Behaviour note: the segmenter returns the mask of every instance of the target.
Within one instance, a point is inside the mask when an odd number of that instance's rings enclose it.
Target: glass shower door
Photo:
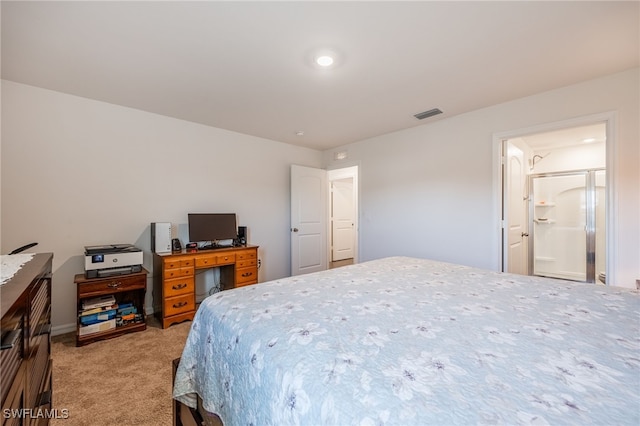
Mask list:
[[[567,174],[531,176],[531,228],[533,232],[533,258],[531,263],[534,275],[588,282],[588,258],[587,245],[588,217],[587,213],[590,195],[587,190],[588,176],[586,172]]]

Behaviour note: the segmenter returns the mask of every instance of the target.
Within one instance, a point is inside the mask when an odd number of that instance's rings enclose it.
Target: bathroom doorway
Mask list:
[[[502,270],[514,273],[543,276],[587,282],[606,283],[607,267],[607,209],[608,180],[606,175],[608,120],[601,119],[566,127],[556,126],[553,130],[533,132],[501,138],[502,162]]]

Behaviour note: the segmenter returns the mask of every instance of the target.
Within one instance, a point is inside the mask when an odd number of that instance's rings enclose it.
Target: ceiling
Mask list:
[[[21,2],[1,1],[2,78],[8,80],[129,107],[269,139],[322,150],[406,128],[422,125],[466,112],[639,66],[639,2],[552,2],[416,1],[362,2],[256,1],[217,2],[209,1]],[[322,49],[333,50],[337,62],[329,69],[320,69],[311,60]],[[437,107],[444,113],[421,121],[412,115]]]

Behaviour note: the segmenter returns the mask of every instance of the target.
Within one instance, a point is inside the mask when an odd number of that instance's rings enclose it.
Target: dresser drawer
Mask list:
[[[106,292],[112,293],[137,289],[146,289],[146,280],[145,276],[141,275],[140,276],[126,277],[112,277],[97,281],[94,280],[90,283],[82,283],[78,284],[78,292],[80,297],[86,297],[95,294],[102,295]]]
[[[167,280],[164,283],[164,297],[171,297],[183,294],[193,293],[195,288],[195,280],[193,276],[183,277],[175,279]]]
[[[195,267],[198,268],[206,268],[215,266],[217,263],[216,255],[214,254],[209,254],[205,255],[200,255],[195,257]]]
[[[236,253],[236,258],[238,261],[251,260],[251,259],[256,260],[257,258],[257,250],[245,250]]]
[[[194,266],[194,259],[192,258],[187,258],[183,259],[180,259],[168,260],[163,263],[163,269],[165,270],[172,269],[185,268],[189,268]]]
[[[217,265],[222,265],[231,264],[235,263],[236,257],[236,255],[227,253],[228,254],[220,254],[216,256],[216,259]]]
[[[257,283],[258,275],[258,269],[255,267],[249,267],[247,268],[237,268],[235,276],[235,286],[238,287],[250,284],[254,284]]]
[[[192,277],[194,274],[194,268],[192,267],[183,267],[185,268],[172,269],[168,269],[163,272],[164,276],[164,279],[171,279],[183,277]]]
[[[3,419],[1,423],[4,426],[19,426],[29,424],[22,422],[22,419],[17,416],[16,417],[6,416],[4,410],[21,410],[27,408],[26,402],[24,396],[24,378],[27,367],[27,363],[23,361],[20,365],[16,375],[15,374],[16,379],[12,381],[2,382],[3,406]]]
[[[1,337],[2,348],[0,351],[0,388],[1,400],[4,401],[9,391],[9,386],[17,376],[21,365],[23,364],[24,354],[24,329],[25,325],[23,310],[12,316],[10,314],[3,318],[1,330],[2,338]]]
[[[257,259],[253,258],[249,258],[251,259],[242,260],[238,260],[236,263],[236,267],[239,268],[244,268],[254,266],[258,265],[257,264]]]
[[[235,263],[236,257],[235,253],[224,253],[218,254],[212,253],[205,255],[197,256],[195,259],[195,264],[196,268],[206,268],[225,265],[231,264]]]
[[[189,294],[179,295],[179,296],[167,298],[164,301],[164,316],[166,317],[178,314],[195,310],[195,296],[193,292]]]

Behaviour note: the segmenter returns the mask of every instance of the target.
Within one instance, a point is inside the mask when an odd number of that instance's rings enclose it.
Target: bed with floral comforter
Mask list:
[[[293,277],[217,293],[203,301],[193,321],[174,384],[174,398],[195,408],[198,395],[207,411],[218,414],[225,425],[431,425],[514,424],[640,425],[640,294],[634,290],[500,273],[423,259],[393,257],[306,275]]]

